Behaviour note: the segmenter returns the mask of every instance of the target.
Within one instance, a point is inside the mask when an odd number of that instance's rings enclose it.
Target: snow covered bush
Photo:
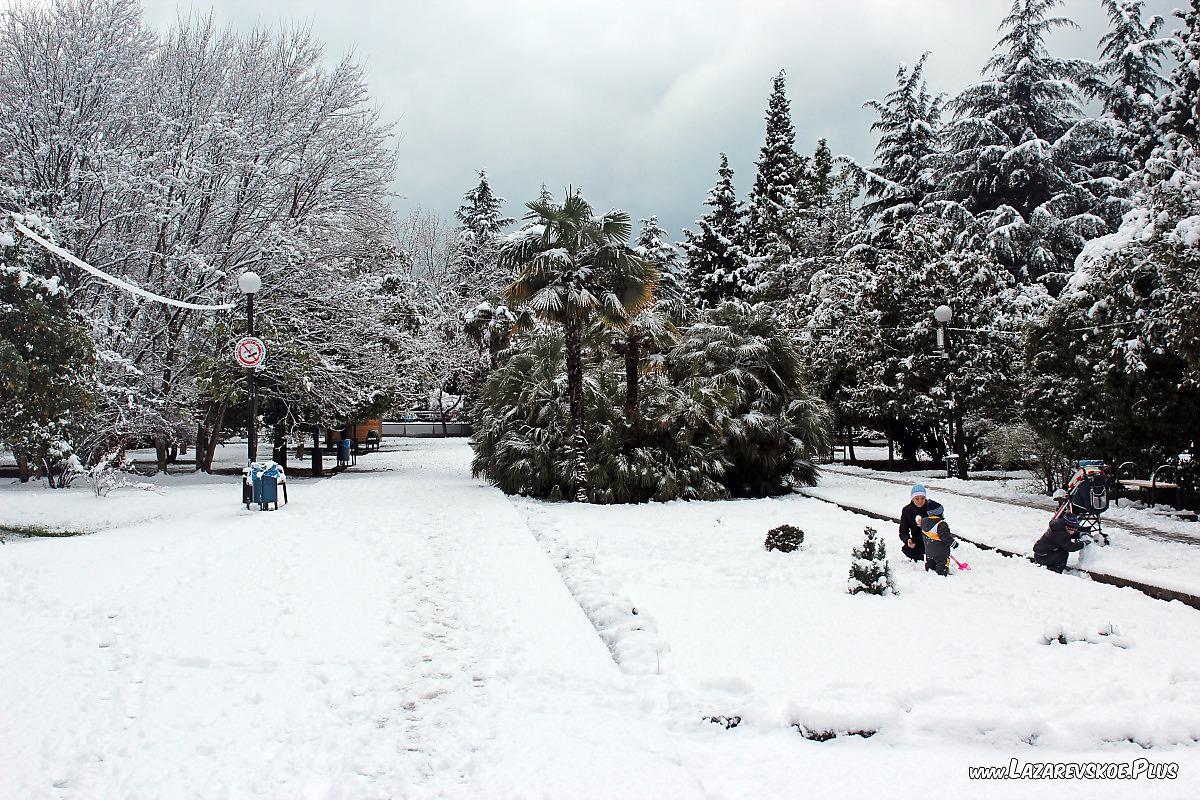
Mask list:
[[[95,390],[95,349],[79,314],[70,307],[68,293],[57,277],[45,278],[40,271],[44,258],[31,242],[17,242],[10,230],[0,230],[0,300],[0,424],[0,442],[15,455],[21,480],[26,482],[35,472],[46,477],[50,487],[65,485],[78,464],[72,443],[80,431],[80,424],[89,412]],[[26,218],[26,224],[49,235],[38,219]]]
[[[851,594],[865,593],[877,595],[898,594],[886,555],[885,545],[874,528],[869,526],[864,529],[864,542],[852,552],[852,559],[847,591]]]
[[[97,497],[106,497],[112,490],[120,488],[135,488],[154,491],[155,485],[146,482],[131,480],[132,465],[125,456],[124,452],[119,449],[103,455],[93,466],[82,470],[89,486]]]
[[[779,495],[816,480],[815,456],[827,446],[830,425],[825,404],[807,395],[799,378],[799,359],[787,339],[746,306],[726,304],[679,328],[679,343],[665,352],[654,354],[637,398],[637,415],[628,414],[628,375],[624,358],[612,358],[605,336],[593,330],[584,342],[583,401],[588,498],[591,502],[614,503]],[[470,413],[475,433],[473,470],[509,493],[556,499],[573,496],[572,443],[563,337],[556,332],[536,331],[518,338],[486,381]]]
[[[563,336],[551,331],[537,331],[518,339],[488,378],[469,413],[475,433],[473,470],[507,493],[559,500],[570,496],[573,467]],[[677,499],[715,499],[725,496],[719,457],[711,451],[712,440],[691,427],[678,391],[656,384],[642,399],[644,419],[653,421],[643,426],[629,426],[624,413],[625,390],[621,366],[610,358],[591,371],[584,383],[589,498],[592,502],[619,503]]]
[[[719,431],[718,449],[725,466],[722,481],[733,497],[764,497],[790,493],[797,485],[815,485],[818,475],[815,459],[829,448],[832,418],[825,403],[807,391],[799,352],[776,322],[769,316],[742,302],[728,301],[704,313],[681,331],[681,341],[666,356],[666,372],[674,384],[705,407],[698,422]]]
[[[804,532],[794,526],[785,524],[772,529],[768,532],[764,544],[765,549],[769,551],[775,550],[786,553],[792,552],[800,548],[804,541]]]

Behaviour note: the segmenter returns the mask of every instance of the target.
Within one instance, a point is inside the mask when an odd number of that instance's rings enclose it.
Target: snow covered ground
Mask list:
[[[1200,596],[1200,546],[1177,541],[1164,541],[1122,530],[1106,511],[1104,529],[1111,539],[1108,547],[1089,547],[1070,557],[1070,565]],[[929,495],[945,506],[948,520],[953,530],[974,541],[1023,554],[1031,554],[1033,545],[1046,528],[1053,506],[1049,501],[1044,509],[1032,508],[949,493],[938,494],[937,483],[929,482]],[[910,486],[887,481],[865,470],[850,472],[839,468],[825,472],[818,486],[804,489],[805,494],[828,499],[873,512],[897,517],[909,498]],[[1188,531],[1198,531],[1197,523],[1166,521],[1170,525],[1165,530],[1178,537],[1176,527],[1189,526]],[[880,522],[893,538],[895,526]]]
[[[870,521],[810,498],[601,507],[510,499],[470,478],[465,440],[403,440],[395,450],[362,458],[357,472],[291,484],[292,504],[279,512],[248,512],[238,505],[236,479],[160,477],[161,495],[122,489],[101,500],[82,488],[59,491],[0,485],[0,524],[42,524],[101,531],[90,536],[10,541],[0,548],[0,798],[381,798],[996,797],[1192,797],[1200,785],[1200,613],[1181,605],[1045,571],[964,546],[959,552],[975,569],[943,580],[898,563],[899,597],[846,596],[849,553]],[[1175,781],[968,781],[967,767],[1002,765],[1031,761],[1178,762]],[[762,551],[764,532],[785,521],[807,531],[805,550],[787,555]],[[825,742],[807,740],[796,727],[841,735]],[[709,717],[741,718],[736,728],[708,722]]]
[[[642,710],[586,619],[505,497],[469,479],[467,444],[459,441],[405,443],[403,452],[372,455],[370,466],[394,471],[293,483],[290,506],[278,512],[248,512],[237,504],[237,482],[169,487],[165,497],[122,491],[100,500],[82,490],[41,491],[41,505],[60,506],[60,512],[33,512],[25,487],[0,489],[0,518],[8,522],[61,521],[73,528],[112,525],[96,536],[10,541],[0,554],[0,753],[0,798],[283,798],[522,797],[543,792],[552,797],[690,797],[698,790],[657,718]]]
[[[883,598],[845,595],[850,550],[862,540],[863,526],[878,524],[807,497],[770,500],[607,507],[516,501],[626,672],[658,691],[667,723],[699,754],[693,766],[705,787],[728,786],[730,796],[788,797],[815,774],[833,786],[832,763],[854,773],[841,776],[846,797],[880,790],[890,796],[919,796],[916,785],[937,796],[987,795],[995,787],[967,782],[966,765],[1025,760],[1122,760],[1145,755],[1186,763],[1184,781],[1170,788],[1087,786],[1087,797],[1145,789],[1152,796],[1184,796],[1200,788],[1200,614],[1181,604],[1156,601],[1136,593],[1052,573],[965,545],[957,553],[974,568],[945,580],[925,573],[905,558],[893,564],[902,594]],[[806,531],[805,550],[787,555],[762,550],[766,530],[784,522]],[[717,737],[698,737],[694,720],[715,715],[741,717],[741,725]],[[843,736],[821,744],[800,740],[794,724],[815,732],[878,731],[873,737]],[[803,766],[767,767],[785,746]],[[1079,788],[1042,782],[1035,793],[1078,792]],[[1006,784],[997,796],[1024,796],[1025,786]],[[898,769],[895,759],[911,761],[912,771]]]

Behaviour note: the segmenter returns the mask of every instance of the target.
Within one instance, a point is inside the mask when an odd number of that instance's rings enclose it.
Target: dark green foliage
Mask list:
[[[74,444],[95,393],[95,348],[78,314],[69,307],[68,294],[56,278],[47,280],[34,269],[42,257],[14,244],[0,247],[0,409],[0,443],[15,453],[23,480],[35,469],[46,477],[52,487],[60,483],[66,466],[74,461]]]
[[[848,583],[848,593],[853,594],[865,593],[877,595],[897,594],[891,570],[886,558],[886,550],[875,529],[869,526],[864,528],[864,542],[853,551]]]
[[[684,231],[685,240],[681,245],[687,260],[686,281],[692,303],[701,308],[714,306],[725,300],[744,297],[746,293],[745,280],[749,261],[743,245],[743,229],[745,213],[736,195],[732,180],[734,176],[725,153],[720,154],[719,180],[710,192],[704,204],[712,209],[696,222],[700,232]]]
[[[803,531],[793,525],[785,524],[769,530],[764,543],[765,549],[769,551],[775,550],[786,553],[793,552],[803,545],[805,535]]]
[[[596,350],[589,351],[591,369],[584,383],[588,500],[601,503],[619,503],[677,499],[717,499],[727,494],[719,480],[723,466],[711,449],[714,439],[705,430],[692,429],[678,391],[659,383],[650,384],[642,399],[643,415],[636,427],[629,425],[623,412],[624,389],[621,365],[611,360],[596,364]],[[521,338],[509,351],[508,357],[489,377],[470,412],[475,432],[473,474],[486,478],[507,493],[558,499],[572,496],[573,473],[571,424],[565,373],[565,349],[561,335],[541,331]]]
[[[784,339],[746,308],[722,306],[680,330],[680,343],[649,362],[639,401],[641,413],[631,418],[625,413],[626,387],[623,361],[609,356],[602,335],[590,335],[584,344],[585,378],[583,385],[588,498],[591,502],[612,503],[772,495],[789,492],[796,484],[816,482],[815,455],[828,445],[828,414],[823,404],[808,397],[800,387],[795,353]],[[542,331],[519,338],[485,384],[470,414],[475,431],[473,471],[509,493],[551,498],[572,496],[572,438],[565,369],[565,348],[560,334]]]
[[[686,396],[702,398],[711,405],[712,415],[705,420],[720,432],[722,457],[727,465],[723,482],[734,497],[762,497],[789,493],[797,484],[814,485],[818,474],[813,459],[828,448],[831,418],[825,403],[806,392],[799,353],[776,323],[745,304],[730,302],[712,310],[684,330],[682,341],[668,354],[667,368],[673,383],[685,389]]]

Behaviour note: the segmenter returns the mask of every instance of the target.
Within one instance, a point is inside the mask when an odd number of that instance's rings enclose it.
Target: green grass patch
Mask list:
[[[6,536],[48,538],[59,538],[76,536],[84,534],[88,531],[52,528],[40,525],[23,525],[0,523],[0,539]]]

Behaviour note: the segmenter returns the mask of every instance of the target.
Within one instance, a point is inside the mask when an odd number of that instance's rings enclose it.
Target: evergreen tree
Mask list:
[[[798,256],[817,256],[829,253],[834,239],[834,225],[838,202],[839,184],[843,177],[841,173],[835,173],[833,156],[826,139],[821,138],[811,162],[811,169],[806,176],[808,205],[807,209],[798,209],[799,232],[801,237],[798,248]]]
[[[867,526],[864,530],[864,542],[853,550],[847,592],[853,594],[863,593],[877,595],[889,595],[898,593],[886,554],[885,545],[874,528]]]
[[[1153,130],[1156,114],[1156,100],[1170,87],[1162,72],[1162,66],[1171,56],[1171,39],[1159,37],[1165,21],[1159,15],[1144,20],[1144,0],[1101,0],[1109,21],[1109,29],[1100,40],[1101,57],[1095,77],[1083,84],[1088,95],[1101,101],[1108,116],[1120,126],[1119,136],[1127,151],[1127,159],[1131,169],[1140,168],[1153,147]]]
[[[939,188],[930,199],[960,205],[968,236],[983,237],[1008,269],[1025,279],[1045,279],[1057,290],[1085,241],[1103,233],[1120,217],[1121,205],[1112,203],[1112,169],[1117,143],[1111,125],[1083,118],[1077,80],[1095,69],[1086,62],[1051,56],[1044,39],[1057,28],[1076,27],[1071,19],[1050,14],[1062,0],[1014,0],[1011,12],[1002,22],[1003,35],[984,71],[985,80],[964,90],[951,104],[957,118],[945,130],[946,153],[939,161]]]
[[[933,166],[938,153],[943,97],[930,95],[923,74],[929,53],[922,55],[913,68],[901,63],[896,73],[896,87],[881,100],[872,100],[864,105],[878,114],[870,129],[880,135],[875,150],[875,164],[864,174],[866,200],[862,209],[865,226],[855,237],[857,244],[870,248],[889,245],[895,225],[919,211],[921,202],[934,186]]]
[[[747,291],[745,283],[748,260],[742,244],[744,212],[734,190],[733,175],[726,154],[721,153],[718,180],[703,204],[712,210],[695,222],[700,232],[684,231],[685,242],[679,244],[687,258],[686,285],[696,305],[701,308],[714,306],[727,299],[744,297]]]
[[[978,452],[976,437],[963,426],[970,418],[1010,422],[1019,403],[1022,352],[1019,334],[1024,323],[1043,312],[1048,299],[1042,287],[1022,285],[987,253],[955,248],[952,234],[934,217],[918,214],[899,230],[894,246],[873,263],[850,259],[832,262],[813,276],[807,331],[802,344],[813,385],[835,412],[840,427],[864,425],[884,431],[912,458],[918,446],[940,457],[945,451],[948,400],[954,395],[955,444],[964,464]],[[935,357],[933,309],[944,302],[952,308],[955,318],[950,360]],[[913,298],[921,298],[920,307],[913,307]]]
[[[504,228],[514,223],[514,219],[502,216],[504,198],[495,196],[485,171],[479,170],[479,183],[463,196],[464,202],[455,213],[460,225],[459,275],[462,294],[468,298],[488,297],[498,293],[510,277],[497,265],[501,234]]]
[[[679,262],[680,254],[678,248],[667,241],[667,231],[659,224],[656,214],[640,220],[641,229],[635,247],[636,251],[640,257],[656,266],[660,275],[655,294],[657,301],[676,301],[682,298],[684,290],[684,279]]]
[[[777,321],[760,309],[734,300],[707,311],[684,329],[682,339],[669,353],[665,364],[671,380],[690,397],[713,397],[721,400],[706,423],[720,432],[722,457],[727,465],[723,480],[733,497],[759,497],[787,493],[800,484],[814,485],[819,474],[815,462],[829,447],[831,418],[826,405],[809,392],[803,376],[801,355]]]
[[[78,313],[69,308],[68,293],[57,278],[44,278],[37,265],[44,262],[44,254],[33,245],[18,245],[11,229],[0,228],[0,409],[0,442],[16,456],[21,481],[27,481],[35,471],[45,476],[50,487],[61,486],[66,471],[77,464],[74,442],[86,420],[95,391],[95,349]],[[43,236],[51,236],[36,217],[23,220]]]
[[[534,201],[527,204],[526,225],[507,240],[501,251],[501,266],[512,268],[517,277],[506,292],[510,306],[528,303],[530,309],[548,322],[562,327],[571,425],[574,500],[588,502],[587,441],[584,432],[584,393],[583,334],[593,320],[620,328],[652,301],[657,272],[635,254],[627,244],[632,227],[627,213],[615,210],[597,216],[582,195],[573,192],[561,205]]]
[[[1200,188],[1194,176],[1200,173],[1196,117],[1200,94],[1200,0],[1192,0],[1190,9],[1180,15],[1186,27],[1176,33],[1179,62],[1171,77],[1171,90],[1158,104],[1151,141],[1155,144],[1143,170],[1135,178],[1134,206],[1117,232],[1089,243],[1067,288],[1043,323],[1030,331],[1028,344],[1030,366],[1026,396],[1031,420],[1043,435],[1072,455],[1094,454],[1158,463],[1188,447],[1200,459],[1200,317]]]
[[[746,229],[747,252],[752,258],[751,283],[761,285],[756,290],[763,299],[777,299],[784,288],[771,285],[776,282],[772,273],[799,255],[798,218],[801,211],[810,207],[812,201],[807,192],[810,182],[806,161],[798,156],[795,149],[795,135],[785,91],[785,74],[782,70],[775,78],[767,109],[765,138],[758,158],[755,182],[749,196]]]

